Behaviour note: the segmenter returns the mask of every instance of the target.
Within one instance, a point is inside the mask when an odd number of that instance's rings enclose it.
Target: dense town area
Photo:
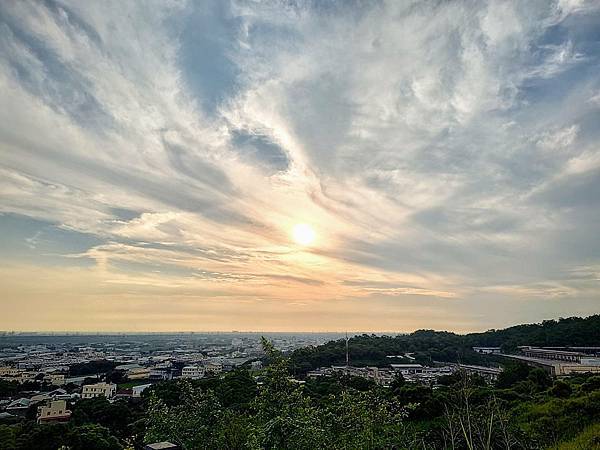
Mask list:
[[[566,319],[465,336],[424,330],[407,335],[273,334],[265,336],[249,333],[114,335],[67,335],[5,334],[0,337],[0,449],[92,449],[299,448],[467,448],[547,448],[569,438],[595,440],[600,429],[600,344],[597,329],[598,315],[585,319]],[[463,418],[479,410],[467,435],[462,428]],[[485,419],[495,426],[484,432]],[[592,434],[586,438],[577,437],[578,432]],[[335,421],[345,417],[348,427]]]

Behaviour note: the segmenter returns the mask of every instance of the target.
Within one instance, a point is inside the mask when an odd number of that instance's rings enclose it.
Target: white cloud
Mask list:
[[[586,44],[586,33],[573,33],[569,17],[586,17],[589,28],[597,18],[594,2],[458,2],[428,3],[384,2],[353,9],[342,3],[326,7],[238,1],[222,7],[224,16],[209,17],[224,24],[209,30],[184,26],[196,13],[215,14],[208,2],[112,3],[59,2],[56,6],[25,1],[2,4],[0,27],[0,212],[26,215],[99,236],[106,242],[78,255],[96,260],[99,272],[114,284],[143,283],[166,287],[165,274],[146,276],[118,264],[164,265],[177,272],[177,286],[217,285],[226,290],[243,278],[259,297],[301,300],[373,295],[465,298],[482,285],[501,286],[505,295],[533,295],[563,291],[547,280],[563,273],[553,261],[561,255],[555,238],[569,220],[539,198],[560,183],[598,169],[597,136],[589,125],[595,96],[586,103],[581,96],[598,91],[598,77],[587,69],[598,57]],[[297,222],[311,222],[320,239],[317,248],[298,249],[289,244],[289,229]],[[206,91],[193,89],[194,82],[217,83],[220,77],[233,80],[213,111],[206,107]],[[392,287],[338,287],[358,271],[386,278]],[[280,151],[286,161],[284,169],[268,170],[249,152]],[[235,135],[240,133],[266,141],[268,148],[238,146]],[[215,46],[190,58],[182,49],[208,43]],[[589,264],[571,254],[568,266]],[[407,277],[435,273],[408,285]],[[298,283],[307,287],[303,294],[294,293]],[[235,296],[250,293],[235,286]],[[211,67],[224,61],[232,67]],[[203,75],[205,68],[222,70]]]

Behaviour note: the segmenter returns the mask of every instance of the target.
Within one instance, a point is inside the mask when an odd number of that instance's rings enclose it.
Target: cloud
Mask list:
[[[0,221],[14,231],[20,222],[28,231],[19,240],[27,250],[15,248],[0,263],[10,265],[19,252],[27,252],[27,264],[46,264],[50,258],[73,264],[73,274],[110,287],[105,295],[89,287],[92,298],[115,296],[140,308],[139,295],[152,294],[154,312],[166,307],[158,297],[192,299],[205,307],[210,300],[251,305],[285,329],[296,305],[307,305],[331,318],[345,306],[353,311],[352,324],[373,305],[364,326],[373,326],[389,307],[400,318],[403,307],[417,324],[419,305],[436,323],[448,325],[450,302],[457,329],[495,325],[484,317],[488,301],[498,310],[498,323],[531,319],[535,314],[497,306],[522,300],[540,306],[540,317],[571,307],[574,314],[593,311],[594,281],[573,269],[599,265],[596,241],[600,157],[597,100],[599,90],[597,37],[600,9],[595,1],[467,2],[284,3],[168,1],[89,4],[64,0],[41,3],[26,1],[0,4]],[[300,248],[291,242],[289,232],[295,223],[310,223],[318,234],[314,247]],[[225,326],[233,308],[213,305],[208,319]],[[196,306],[181,301],[181,311],[197,311]],[[7,278],[19,269],[5,270],[0,277]],[[306,313],[303,320],[315,320],[318,315]]]

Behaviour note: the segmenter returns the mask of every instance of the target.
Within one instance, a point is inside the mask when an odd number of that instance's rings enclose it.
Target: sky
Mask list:
[[[600,0],[457,1],[149,1],[0,1],[0,330],[202,331],[227,330],[303,331],[410,331],[421,328],[466,332],[554,318],[600,313]],[[293,239],[293,229],[300,223],[316,235],[309,245]]]

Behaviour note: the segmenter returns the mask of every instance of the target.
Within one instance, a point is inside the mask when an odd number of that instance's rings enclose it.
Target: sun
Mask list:
[[[297,244],[305,246],[310,245],[314,240],[316,236],[313,228],[309,225],[301,223],[302,224],[297,224],[293,227],[292,234],[294,240]]]

